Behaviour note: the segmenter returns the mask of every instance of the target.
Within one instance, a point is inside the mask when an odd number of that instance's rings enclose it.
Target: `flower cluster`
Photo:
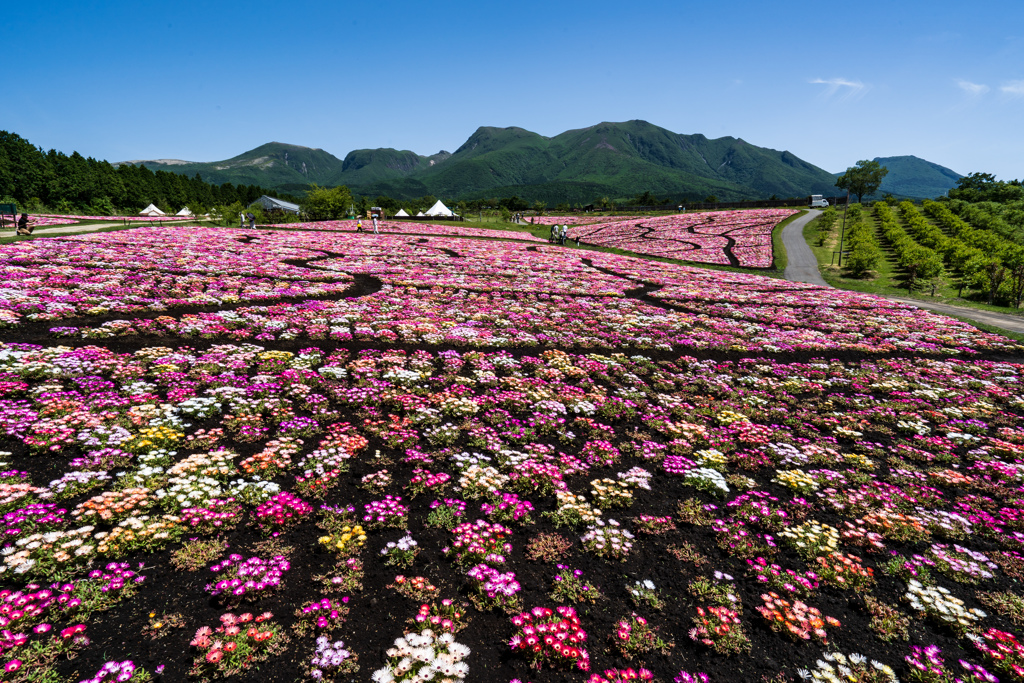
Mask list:
[[[297,620],[293,627],[299,634],[305,634],[311,632],[321,633],[325,631],[331,631],[341,626],[345,621],[349,610],[346,604],[349,600],[347,596],[338,601],[328,598],[324,598],[307,603],[295,612]]]
[[[655,629],[650,626],[645,618],[634,613],[627,617],[619,620],[616,625],[616,632],[611,638],[614,648],[628,659],[640,654],[652,651],[657,651],[667,655],[672,645],[667,643],[658,636]]]
[[[216,597],[222,595],[229,599],[254,599],[265,593],[281,588],[284,573],[290,569],[290,562],[283,556],[278,555],[267,560],[254,556],[247,559],[238,554],[231,554],[225,559],[211,566],[210,571],[221,576],[220,580],[206,586],[206,590]]]
[[[387,495],[383,500],[375,501],[365,505],[365,514],[362,519],[369,529],[377,529],[387,527],[402,528],[407,526],[408,507],[401,502],[402,498],[398,496]]]
[[[296,524],[305,516],[313,511],[313,506],[293,494],[286,492],[282,492],[273,496],[265,502],[260,504],[255,511],[254,516],[261,529],[268,530],[279,530]]]
[[[249,669],[284,649],[288,638],[272,620],[273,615],[267,612],[255,617],[249,613],[238,615],[227,612],[219,616],[220,625],[215,628],[206,626],[199,628],[189,644],[198,651],[191,670],[191,675],[228,677]]]
[[[553,610],[540,606],[512,617],[512,623],[517,629],[516,634],[510,639],[509,644],[513,651],[522,652],[536,669],[540,669],[545,665],[557,667],[564,665],[573,665],[583,671],[588,671],[590,667],[589,654],[584,646],[587,636],[574,609],[566,606],[559,606]]]
[[[602,595],[597,588],[584,582],[582,578],[582,570],[574,570],[565,565],[557,564],[558,571],[554,578],[552,591],[550,595],[551,599],[560,603],[566,602],[575,603],[584,602],[593,603]]]
[[[385,563],[389,565],[404,567],[410,567],[420,550],[416,541],[408,533],[397,541],[389,541],[381,550],[380,555],[385,558]]]
[[[588,527],[586,532],[581,538],[584,547],[591,552],[602,557],[624,561],[632,549],[634,536],[627,530],[622,528],[616,520],[609,519],[607,523],[602,520],[597,520],[594,525]]]
[[[975,608],[966,608],[964,601],[952,595],[949,590],[941,586],[925,586],[912,578],[908,584],[908,588],[904,597],[913,609],[941,622],[958,632],[963,633],[970,629],[981,619],[987,616],[983,611]]]
[[[473,522],[465,522],[456,526],[452,531],[453,537],[451,544],[444,549],[445,554],[454,558],[456,562],[463,565],[484,563],[490,565],[500,565],[506,563],[506,556],[512,551],[512,545],[506,540],[511,534],[511,530],[499,524],[477,519]]]
[[[371,679],[374,683],[391,683],[395,681],[414,683],[436,680],[442,683],[453,683],[464,680],[469,671],[469,665],[464,661],[470,653],[470,648],[454,640],[454,636],[449,632],[443,632],[437,635],[428,629],[417,633],[408,633],[394,641],[393,646],[387,650],[389,661],[385,667],[374,672]]]
[[[811,607],[799,600],[790,603],[775,593],[761,594],[763,605],[757,607],[757,611],[768,621],[772,629],[783,633],[797,640],[805,640],[816,639],[823,643],[827,642],[826,624],[837,629],[841,623],[833,617],[823,615],[817,608]]]
[[[392,583],[388,587],[393,588],[403,595],[422,602],[429,599],[437,597],[439,593],[439,589],[430,582],[426,577],[418,576],[409,578],[402,575],[397,575]]]

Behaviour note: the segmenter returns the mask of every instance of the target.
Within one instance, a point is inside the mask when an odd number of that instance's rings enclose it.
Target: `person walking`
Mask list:
[[[255,226],[255,217],[253,213],[250,212],[246,214],[249,222],[249,228],[254,230]]]
[[[378,227],[378,219],[376,215],[372,216],[373,230],[374,234],[379,234]]]

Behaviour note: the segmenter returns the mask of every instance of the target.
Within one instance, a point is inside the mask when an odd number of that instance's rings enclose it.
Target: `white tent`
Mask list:
[[[138,215],[145,216],[162,216],[167,215],[152,203],[144,209]]]
[[[188,207],[186,206],[179,211],[175,216],[184,216],[193,217],[194,215]]]
[[[447,207],[443,203],[440,199],[424,214],[427,216],[454,216],[453,212]]]
[[[395,216],[393,217],[407,217],[410,215],[403,209],[399,209],[399,211],[393,215]]]
[[[422,217],[426,215],[421,211],[416,214],[417,217]]]

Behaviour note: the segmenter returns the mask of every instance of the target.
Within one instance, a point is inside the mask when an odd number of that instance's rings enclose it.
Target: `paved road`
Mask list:
[[[809,209],[808,213],[789,224],[783,229],[782,236],[783,242],[787,255],[787,266],[784,273],[785,278],[790,281],[807,283],[825,287],[829,286],[819,272],[817,259],[803,237],[803,230],[806,224],[821,212]]]
[[[784,244],[787,254],[787,265],[784,276],[787,280],[829,287],[819,272],[817,259],[803,237],[803,227],[818,214],[818,210],[810,210],[807,214],[785,227],[782,234]],[[941,313],[960,317],[1014,332],[1024,334],[1024,316],[997,313],[972,308],[897,297],[884,297],[897,301]]]
[[[945,314],[964,318],[1017,333],[1024,334],[1024,316],[1005,314],[965,307],[896,297],[885,297],[890,299]]]

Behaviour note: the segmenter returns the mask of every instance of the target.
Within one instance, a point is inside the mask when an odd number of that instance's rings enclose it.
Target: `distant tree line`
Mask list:
[[[16,202],[21,210],[37,212],[45,209],[59,213],[84,213],[92,215],[134,214],[151,203],[168,213],[174,213],[187,205],[197,215],[215,206],[248,205],[264,194],[274,193],[258,186],[236,186],[229,183],[215,185],[205,182],[198,174],[192,177],[159,170],[154,172],[142,166],[122,165],[116,168],[108,162],[84,157],[76,152],[69,155],[53,150],[47,152],[13,133],[0,130],[0,201]]]

